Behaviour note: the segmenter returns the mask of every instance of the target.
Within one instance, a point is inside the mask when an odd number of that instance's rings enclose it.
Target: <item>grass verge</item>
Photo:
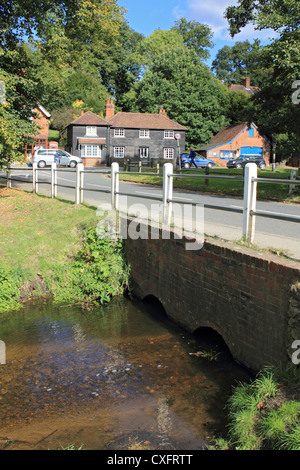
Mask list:
[[[128,270],[124,262],[121,242],[113,243],[108,239],[96,235],[97,218],[95,208],[82,205],[78,206],[65,201],[38,196],[18,190],[0,187],[0,312],[20,307],[20,298],[26,300],[31,297],[52,293],[54,300],[61,303],[78,300],[85,302],[93,301],[103,303],[108,301],[110,297],[122,293],[128,281]]]
[[[279,367],[268,367],[261,371],[253,381],[248,384],[240,383],[236,386],[228,402],[229,430],[229,440],[220,439],[216,441],[216,448],[223,450],[227,449],[242,450],[300,450],[300,388],[299,384],[300,370],[294,366],[284,370]]]
[[[239,197],[243,197],[243,181],[236,180],[216,179],[208,179],[204,177],[198,178],[189,178],[188,175],[192,175],[196,174],[205,175],[204,170],[190,171],[182,171],[182,174],[187,175],[185,178],[173,178],[174,189],[178,189],[196,191],[221,195],[227,195]],[[300,197],[299,190],[290,195],[289,194],[288,184],[270,183],[263,182],[258,184],[258,199],[265,200],[271,200],[289,202],[300,202]],[[137,175],[120,175],[120,179],[129,181],[162,186],[162,176],[155,174],[151,176],[141,174]],[[290,179],[290,169],[277,169],[274,173],[271,169],[258,170],[258,177],[265,178]],[[214,168],[210,170],[210,175],[234,176],[243,177],[243,170],[236,169],[232,170],[221,168]]]

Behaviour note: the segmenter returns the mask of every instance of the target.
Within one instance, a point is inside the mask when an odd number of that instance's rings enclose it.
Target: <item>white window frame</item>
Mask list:
[[[139,137],[142,138],[150,138],[150,130],[148,129],[140,129],[139,132]]]
[[[174,131],[172,130],[165,130],[164,133],[164,139],[174,139]]]
[[[89,136],[96,136],[97,134],[97,127],[95,126],[87,126],[86,129],[86,135]]]
[[[148,159],[149,157],[149,147],[140,147],[139,150],[139,157],[142,159]]]
[[[173,159],[175,154],[175,150],[172,146],[171,148],[164,148],[164,154],[163,158],[166,159]]]
[[[125,147],[115,146],[117,147],[113,147],[114,153],[114,158],[124,158],[125,156]]]
[[[81,157],[86,158],[97,158],[101,157],[101,149],[100,145],[94,144],[81,144]],[[89,146],[90,148],[90,153],[88,150]]]
[[[119,137],[124,138],[125,136],[125,132],[124,128],[115,128],[114,131],[114,137]]]

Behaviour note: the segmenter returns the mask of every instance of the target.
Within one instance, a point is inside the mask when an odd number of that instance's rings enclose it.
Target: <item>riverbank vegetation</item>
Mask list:
[[[235,388],[228,402],[229,440],[218,439],[214,448],[225,450],[300,450],[300,369],[293,365],[284,369],[277,367],[267,367],[258,374],[254,380],[249,383],[239,383]]]
[[[127,285],[128,277],[128,269],[123,257],[121,241],[113,242],[107,238],[97,236],[96,232],[97,220],[95,208],[82,205],[78,206],[64,201],[54,200],[17,190],[0,187],[0,305],[0,312],[19,308],[22,302],[34,297],[52,295],[55,302],[92,302],[105,303],[113,296],[122,294]]]

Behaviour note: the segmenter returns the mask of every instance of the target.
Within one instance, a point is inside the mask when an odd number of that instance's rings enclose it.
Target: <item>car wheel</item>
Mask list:
[[[212,163],[208,163],[207,166],[208,168],[212,168],[213,164],[212,166]]]
[[[239,163],[236,164],[236,169],[241,169],[242,167],[243,166]]]
[[[188,169],[189,167],[190,169],[190,165],[187,161],[185,164],[184,162],[184,168]]]
[[[266,165],[264,163],[260,163],[262,164],[259,164],[259,168],[261,169],[265,169]]]
[[[38,162],[38,167],[40,168],[44,168],[46,166],[46,162],[42,160]]]
[[[73,161],[70,161],[69,167],[70,165],[71,168],[75,168],[77,166],[77,162]]]

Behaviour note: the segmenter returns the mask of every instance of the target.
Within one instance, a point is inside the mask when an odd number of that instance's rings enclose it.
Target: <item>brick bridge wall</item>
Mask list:
[[[196,251],[186,250],[186,239],[178,239],[171,231],[169,239],[151,239],[150,233],[147,239],[125,240],[125,249],[127,260],[131,268],[131,285],[133,293],[139,300],[153,295],[161,302],[169,318],[190,332],[194,332],[201,327],[211,327],[221,335],[229,348],[235,360],[252,370],[257,371],[267,365],[288,364],[294,351],[290,348],[293,340],[300,339],[300,288],[300,263],[283,259],[268,253],[258,252],[234,244],[213,239],[206,239],[203,248]],[[130,220],[126,223],[136,223]]]

